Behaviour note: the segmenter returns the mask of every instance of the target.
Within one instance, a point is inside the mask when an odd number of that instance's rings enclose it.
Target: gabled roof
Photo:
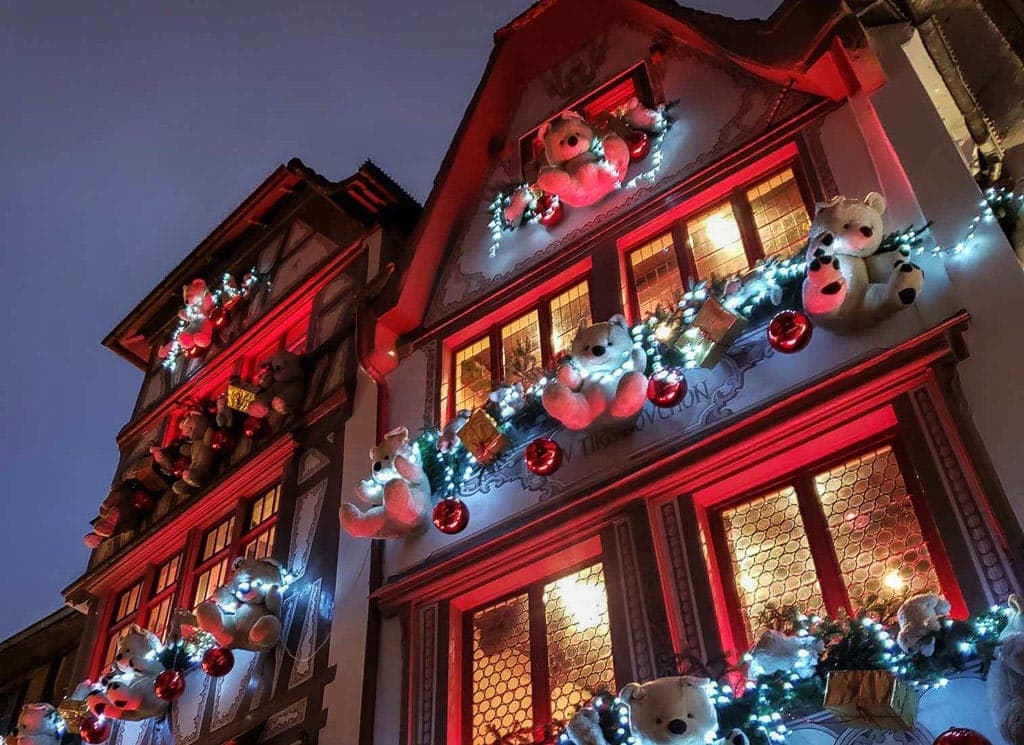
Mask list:
[[[613,23],[627,17],[655,29],[663,29],[697,51],[732,62],[775,84],[838,100],[873,76],[872,89],[882,79],[871,55],[847,52],[840,61],[828,52],[837,48],[836,39],[844,37],[843,50],[860,50],[866,47],[859,25],[841,0],[787,0],[766,20],[737,20],[680,7],[671,0],[541,0],[495,34],[493,48],[482,77],[445,156],[424,209],[424,215],[412,239],[412,264],[403,277],[400,299],[384,316],[377,330],[380,349],[398,337],[420,327],[446,250],[469,215],[460,213],[475,202],[495,155],[504,147],[504,132],[525,83],[565,58]]]
[[[367,159],[353,176],[338,182],[331,182],[296,158],[277,168],[247,197],[104,338],[103,344],[144,370],[149,362],[150,343],[146,336],[174,316],[180,304],[181,287],[193,278],[211,273],[213,267],[229,264],[232,258],[229,253],[235,241],[251,230],[263,230],[265,216],[290,196],[300,191],[313,189],[367,227],[382,221],[393,221],[409,229],[420,213],[420,205],[380,168]]]

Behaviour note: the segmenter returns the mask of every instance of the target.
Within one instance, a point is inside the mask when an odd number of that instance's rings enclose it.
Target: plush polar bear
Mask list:
[[[136,673],[157,675],[165,669],[159,655],[163,647],[157,636],[150,631],[133,624],[130,628],[129,633],[122,637],[118,643],[111,669],[123,673]]]
[[[137,721],[164,715],[168,704],[155,695],[154,685],[157,677],[165,668],[159,656],[162,647],[156,636],[149,631],[133,625],[128,633],[118,641],[114,659],[108,671],[92,687],[86,699],[88,709],[95,715],[130,721]]]
[[[364,512],[352,504],[341,505],[340,517],[342,526],[351,536],[387,538],[407,535],[423,527],[431,493],[427,478],[419,462],[418,451],[409,441],[407,428],[399,427],[388,432],[381,443],[369,450],[372,463],[371,479],[363,480],[355,490],[361,502],[371,506]]]
[[[899,628],[897,642],[903,651],[911,654],[919,653],[930,657],[935,651],[935,640],[933,634],[941,628],[941,618],[948,615],[951,609],[950,603],[944,598],[935,594],[921,594],[909,598],[902,603],[897,613]]]
[[[821,639],[810,636],[791,636],[772,629],[764,632],[749,652],[749,671],[752,676],[770,675],[777,672],[796,675],[803,679],[809,678],[814,674],[819,657],[824,650],[824,643]]]
[[[249,407],[247,413],[258,418],[265,418],[272,412],[285,416],[293,413],[301,408],[305,394],[305,375],[299,356],[291,352],[283,350],[278,352],[261,364],[262,371],[259,382],[261,390]]]
[[[807,253],[808,268],[802,291],[804,308],[815,323],[839,331],[866,327],[877,323],[912,304],[922,290],[924,275],[920,268],[894,251],[877,253],[884,237],[882,219],[886,205],[883,195],[871,192],[861,202],[840,196],[826,203],[819,203],[811,225]]]
[[[619,116],[633,128],[639,130],[654,134],[662,132],[667,128],[669,123],[665,113],[665,104],[660,104],[654,109],[648,108],[641,103],[638,97],[634,96],[620,109]]]
[[[195,613],[199,627],[211,634],[220,646],[260,652],[274,648],[280,640],[281,630],[280,614],[285,586],[285,572],[277,561],[267,558],[254,559],[239,557],[233,561],[231,579],[227,585],[218,588],[213,598],[203,602],[196,608]]]
[[[17,721],[17,725],[12,738],[7,741],[13,745],[59,745],[65,729],[65,722],[53,705],[46,703],[28,703],[22,707]]]
[[[548,165],[541,169],[535,185],[544,191],[555,195],[565,204],[575,207],[592,205],[620,186],[625,176],[630,159],[628,145],[619,135],[610,132],[599,134],[580,116],[573,112],[568,112],[541,127],[539,135],[543,142]]]
[[[991,715],[1006,742],[1016,745],[1024,742],[1024,607],[1019,596],[1011,594],[1008,599],[1008,623],[1000,635],[996,657],[989,670],[987,681],[987,690]]]
[[[627,419],[636,415],[645,404],[648,381],[645,374],[647,356],[642,349],[634,347],[627,323],[622,315],[615,315],[609,321],[588,326],[582,322],[572,342],[570,362],[559,369],[556,380],[549,383],[543,391],[542,402],[546,411],[570,429],[577,430],[585,429],[604,415],[616,419]]]
[[[748,737],[740,730],[733,730],[725,739],[715,740],[718,728],[717,712],[708,693],[709,680],[687,676],[661,678],[642,684],[632,683],[624,687],[618,696],[629,705],[629,721],[632,734],[640,745],[706,745],[715,741],[720,745],[749,745]]]

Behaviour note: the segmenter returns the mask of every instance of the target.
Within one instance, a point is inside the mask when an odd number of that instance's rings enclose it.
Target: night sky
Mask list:
[[[422,202],[490,53],[493,32],[529,6],[529,0],[444,0],[439,3],[340,0],[296,3],[243,1],[82,3],[65,0],[0,0],[0,276],[10,294],[0,335],[0,514],[3,520],[0,572],[6,590],[0,640],[61,606],[61,589],[83,571],[89,554],[80,541],[107,490],[116,462],[115,436],[131,412],[142,373],[100,345],[100,341],[133,306],[279,164],[295,155],[331,179],[344,178],[369,157]],[[769,14],[778,0],[689,0],[691,6],[739,17]]]

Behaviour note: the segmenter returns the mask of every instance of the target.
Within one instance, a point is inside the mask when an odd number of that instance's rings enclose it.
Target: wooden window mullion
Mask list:
[[[534,741],[544,743],[546,734],[545,730],[550,723],[551,716],[549,668],[547,646],[546,616],[543,598],[543,585],[537,584],[530,588],[528,597],[529,617],[529,626],[533,707]]]
[[[840,609],[851,615],[853,611],[845,585],[841,568],[833,543],[827,519],[818,498],[812,473],[804,471],[794,482],[804,530],[810,549],[826,609],[831,616],[838,616]]]
[[[744,620],[745,608],[739,596],[733,563],[731,549],[720,510],[715,510],[708,522],[711,533],[711,547],[718,565],[722,588],[729,614],[728,620],[735,642],[743,641],[747,647],[753,642],[748,637],[747,625]]]
[[[745,253],[747,258],[748,266],[752,266],[765,255],[754,218],[752,209],[745,193],[745,188],[741,187],[733,191],[730,197],[733,215],[737,222]]]
[[[681,275],[684,292],[693,286],[698,281],[696,263],[691,250],[689,248],[689,238],[685,222],[677,221],[672,224],[671,229],[673,247],[676,257],[678,269]]]
[[[544,368],[552,364],[554,352],[551,341],[552,333],[551,303],[555,296],[546,297],[537,309],[540,339],[541,367]]]
[[[503,355],[500,326],[495,326],[488,331],[492,389],[501,385],[504,379],[503,359]]]
[[[144,574],[140,590],[139,603],[136,614],[137,623],[144,628],[148,628],[148,618],[151,602],[155,594],[155,590],[157,578],[158,566],[150,565],[146,570]]]

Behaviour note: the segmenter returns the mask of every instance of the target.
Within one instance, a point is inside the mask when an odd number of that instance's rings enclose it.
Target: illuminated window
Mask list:
[[[627,253],[632,309],[637,320],[647,319],[658,307],[673,308],[686,288],[702,280],[724,279],[742,273],[763,257],[788,256],[798,252],[805,243],[809,227],[809,216],[797,172],[790,166],[769,176],[745,184],[729,192],[728,196],[679,220],[662,234]],[[681,252],[675,241],[685,243]]]
[[[561,578],[531,586],[515,596],[487,606],[471,613],[467,655],[470,661],[472,683],[467,693],[471,710],[471,744],[490,745],[496,736],[542,742],[551,721],[566,721],[597,689],[615,690],[607,600],[602,564],[597,563]]]
[[[898,461],[896,444],[889,444],[827,467],[819,467],[790,477],[789,482],[736,504],[731,504],[712,512],[712,536],[727,592],[743,625],[735,630],[739,638],[754,641],[764,628],[763,622],[770,607],[796,606],[803,611],[834,614],[859,610],[870,603],[896,601],[914,594],[943,592],[933,559],[935,548],[926,543],[922,512],[917,509]]]
[[[262,496],[254,499],[250,506],[247,533],[242,539],[244,555],[248,558],[263,558],[270,557],[273,551],[276,534],[276,523],[279,506],[280,486],[275,486]]]
[[[146,622],[146,627],[163,640],[167,631],[173,607],[176,584],[181,570],[181,554],[177,554],[157,568],[152,600],[148,601],[148,610]]]
[[[629,261],[636,298],[641,318],[646,318],[655,313],[658,308],[674,309],[681,299],[684,290],[671,233],[667,233],[630,252]]]
[[[539,380],[544,369],[553,365],[557,356],[568,349],[581,322],[591,323],[589,284],[583,281],[546,298],[526,312],[492,327],[482,336],[469,344],[457,349],[452,357],[452,369],[448,394],[442,400],[442,414],[449,419],[461,410],[471,410],[486,404],[490,393],[498,386],[519,383],[528,388]],[[496,349],[498,358],[492,363],[492,354]]]

